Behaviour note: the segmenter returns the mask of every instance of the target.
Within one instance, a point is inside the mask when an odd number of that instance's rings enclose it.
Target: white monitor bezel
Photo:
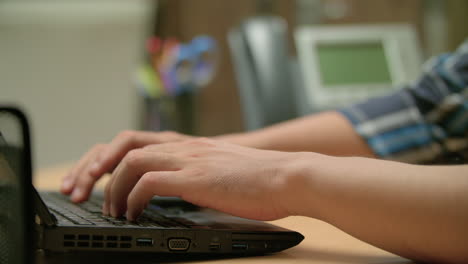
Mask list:
[[[307,104],[316,110],[335,108],[373,96],[391,91],[400,85],[413,80],[419,75],[422,59],[418,41],[413,27],[407,24],[393,24],[389,25],[337,25],[303,26],[298,28],[295,33],[298,58],[301,67]],[[325,44],[375,43],[376,42],[382,43],[388,64],[389,73],[391,78],[391,83],[362,84],[333,86],[326,86],[322,83],[317,51],[318,45]]]

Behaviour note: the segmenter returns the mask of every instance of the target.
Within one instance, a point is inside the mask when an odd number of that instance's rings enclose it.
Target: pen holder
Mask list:
[[[144,107],[143,112],[143,118],[141,127],[145,130],[152,131],[174,131],[185,134],[191,135],[195,135],[195,95],[191,92],[184,92],[176,96],[165,96],[158,98],[151,98],[145,97],[143,103]]]

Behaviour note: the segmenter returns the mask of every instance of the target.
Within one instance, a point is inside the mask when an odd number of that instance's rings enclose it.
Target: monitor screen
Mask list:
[[[326,87],[349,85],[376,84],[392,84],[387,58],[386,58],[383,43],[379,42],[363,42],[361,43],[319,43],[317,46],[317,54],[322,84]]]

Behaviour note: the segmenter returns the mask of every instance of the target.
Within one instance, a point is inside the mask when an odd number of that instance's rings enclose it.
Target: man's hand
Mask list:
[[[261,220],[271,220],[285,217],[291,214],[288,205],[297,192],[297,186],[292,186],[290,177],[296,155],[291,153],[253,149],[204,138],[172,143],[161,144],[148,146],[128,152],[114,171],[112,177],[105,188],[105,203],[103,207],[104,213],[117,217],[122,215],[126,212],[128,220],[135,220],[153,196],[175,196],[197,205],[212,208],[237,216]]]
[[[126,154],[131,150],[143,147],[152,144],[157,144],[180,141],[188,139],[193,137],[173,132],[162,132],[156,133],[152,132],[130,131],[125,131],[118,134],[109,144],[97,144],[91,150],[85,154],[70,172],[63,179],[61,190],[63,194],[71,194],[72,201],[77,202],[81,202],[87,200],[92,189],[95,183],[104,173],[112,172]]]

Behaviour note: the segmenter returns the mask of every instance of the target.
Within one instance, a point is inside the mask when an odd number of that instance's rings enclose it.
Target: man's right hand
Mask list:
[[[182,141],[193,137],[173,132],[161,132],[123,131],[116,136],[109,144],[97,144],[93,147],[78,161],[74,167],[63,179],[61,188],[61,192],[65,194],[70,195],[73,202],[82,202],[88,199],[94,185],[105,173],[110,173],[119,164],[122,159],[130,150],[144,147],[148,145],[164,143]]]

